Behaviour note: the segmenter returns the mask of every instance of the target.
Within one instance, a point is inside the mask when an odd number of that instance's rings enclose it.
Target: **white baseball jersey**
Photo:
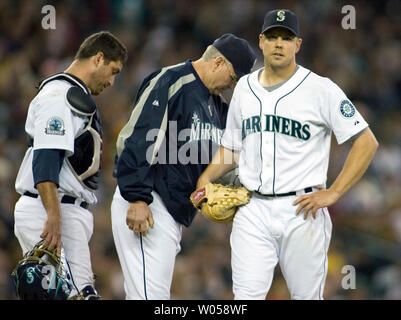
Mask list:
[[[325,186],[330,152],[331,132],[333,131],[339,144],[343,143],[353,136],[365,129],[368,125],[341,89],[329,79],[320,76],[303,67],[299,66],[296,72],[284,83],[278,88],[269,92],[259,83],[258,79],[261,69],[241,78],[236,87],[230,104],[225,131],[222,138],[222,145],[227,149],[241,151],[239,163],[239,177],[242,184],[250,190],[254,190],[264,194],[274,194],[285,193],[315,186]]]
[[[32,101],[29,106],[25,129],[29,136],[34,139],[33,147],[28,148],[17,176],[15,185],[18,193],[22,194],[27,191],[34,193],[38,193],[34,186],[32,167],[33,151],[39,149],[58,149],[66,151],[65,157],[71,156],[74,152],[74,139],[84,127],[88,119],[72,112],[67,105],[66,96],[67,91],[72,85],[66,81],[60,80],[54,80],[45,85],[35,98]],[[59,177],[59,193],[71,195],[81,199],[91,204],[95,204],[97,200],[94,193],[83,187],[74,175],[65,160],[64,160]]]

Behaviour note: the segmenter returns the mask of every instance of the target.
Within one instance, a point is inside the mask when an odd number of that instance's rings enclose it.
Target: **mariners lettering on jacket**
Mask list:
[[[220,145],[222,134],[223,131],[210,123],[201,121],[197,113],[195,111],[192,117],[193,121],[191,125],[191,127],[190,138],[188,142],[204,140],[211,140],[212,142]]]
[[[301,139],[307,141],[310,137],[310,126],[307,124],[303,124],[298,121],[282,117],[280,116],[266,114],[262,116],[262,122],[260,116],[254,116],[243,120],[242,125],[242,139],[245,139],[246,136],[250,134],[261,132],[262,130],[266,132],[275,132]]]
[[[58,117],[51,117],[47,122],[46,126],[45,131],[46,134],[57,135],[64,135],[65,133],[64,127],[64,123],[62,119]]]
[[[216,146],[218,147],[221,143],[221,141],[223,130],[218,128],[209,122],[202,121],[197,113],[193,112],[191,128],[186,128],[177,132],[177,128],[178,126],[176,121],[169,121],[169,128],[168,130],[170,138],[168,149],[169,154],[166,153],[165,141],[161,142],[164,147],[160,148],[155,158],[153,158],[153,145],[146,151],[146,158],[149,163],[156,164],[177,164],[177,160],[179,164],[199,164],[197,163],[206,164],[210,162],[209,156],[217,151]],[[152,129],[154,130],[149,130],[146,136],[146,141],[153,141],[159,134],[159,129]],[[199,150],[198,142],[201,142],[201,150]],[[209,143],[210,141],[212,144],[210,147]],[[205,144],[202,142],[208,142]]]

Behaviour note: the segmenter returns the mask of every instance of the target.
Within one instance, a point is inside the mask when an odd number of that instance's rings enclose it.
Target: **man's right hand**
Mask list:
[[[61,240],[61,215],[56,213],[54,214],[49,214],[45,223],[42,234],[39,236],[44,239],[43,248],[51,251],[55,249],[57,256],[61,256],[62,241]]]
[[[135,235],[138,236],[141,234],[144,236],[147,234],[149,226],[153,228],[154,222],[152,213],[149,207],[146,202],[140,201],[130,202],[127,212],[126,223],[130,229],[134,231]]]
[[[43,228],[43,232],[40,236],[44,241],[43,248],[46,248],[50,251],[56,249],[56,254],[61,257],[61,250],[62,246],[61,237],[62,214],[60,204],[58,197],[58,193],[56,183],[49,181],[45,181],[37,184],[36,186],[41,198],[41,200],[46,210],[47,214],[47,218]]]

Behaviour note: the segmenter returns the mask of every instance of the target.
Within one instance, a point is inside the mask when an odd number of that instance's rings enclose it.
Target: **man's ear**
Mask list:
[[[298,53],[301,47],[302,42],[302,38],[297,38],[296,45],[296,53]]]
[[[225,62],[224,58],[221,56],[219,56],[215,58],[214,61],[214,68],[213,68],[214,70],[217,69],[217,68],[222,66]]]
[[[264,34],[260,34],[259,37],[259,47],[262,51],[263,49],[263,42],[265,39],[265,38]]]
[[[93,60],[96,67],[99,67],[102,63],[104,60],[104,56],[103,52],[98,52],[94,57],[93,55]]]

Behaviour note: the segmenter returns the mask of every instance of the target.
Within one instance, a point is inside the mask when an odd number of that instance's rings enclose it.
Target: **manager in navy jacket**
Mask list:
[[[169,299],[175,259],[180,249],[182,225],[189,227],[193,220],[196,212],[189,199],[190,193],[195,189],[197,180],[219,147],[225,124],[228,105],[220,95],[223,90],[234,87],[239,78],[251,71],[255,61],[255,56],[247,41],[230,34],[225,34],[208,46],[201,58],[195,61],[188,60],[179,64],[162,68],[146,77],[139,89],[133,111],[128,122],[120,132],[117,141],[117,152],[115,172],[118,183],[111,207],[113,236],[124,276],[124,284],[127,299]]]

